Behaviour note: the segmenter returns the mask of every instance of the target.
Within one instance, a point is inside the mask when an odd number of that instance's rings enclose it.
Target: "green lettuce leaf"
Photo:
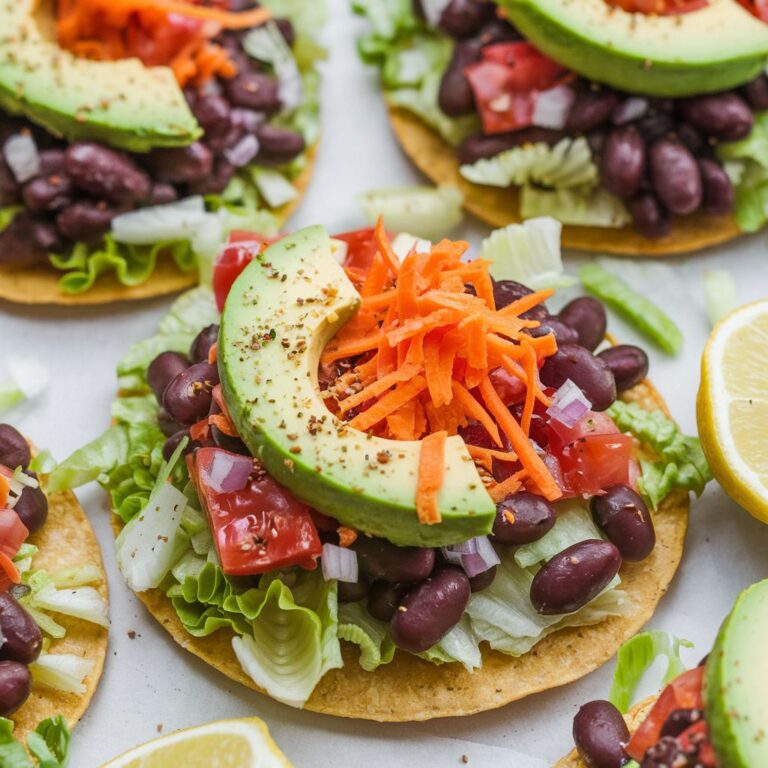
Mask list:
[[[0,233],[10,224],[13,219],[23,208],[22,206],[7,206],[3,207],[0,207]]]
[[[67,768],[70,736],[66,721],[60,716],[44,719],[27,737],[28,754],[22,743],[13,736],[14,722],[5,718],[0,718],[0,765],[4,768]]]
[[[631,218],[623,202],[603,188],[576,188],[549,190],[528,185],[522,187],[520,204],[521,208],[521,217],[525,219],[544,216],[553,216],[563,223],[576,226],[597,226],[611,228],[619,228],[631,223]]]
[[[633,702],[633,697],[644,674],[658,656],[665,656],[668,661],[662,683],[667,685],[686,669],[680,656],[680,647],[693,647],[691,642],[670,635],[661,631],[646,631],[635,636],[621,646],[617,654],[617,662],[614,673],[609,699],[622,713],[627,712]]]
[[[367,671],[373,671],[382,665],[390,663],[394,656],[396,648],[389,635],[389,628],[387,624],[372,617],[363,604],[359,603],[340,603],[338,610],[338,625],[337,634],[339,639],[358,645],[360,649],[359,664]]]
[[[679,488],[701,495],[705,486],[713,477],[698,438],[684,435],[676,424],[660,411],[647,411],[636,404],[616,401],[607,411],[621,430],[632,434],[644,443],[648,444],[659,457],[657,461],[641,460],[642,474],[638,481],[639,490],[655,510],[672,490]]]

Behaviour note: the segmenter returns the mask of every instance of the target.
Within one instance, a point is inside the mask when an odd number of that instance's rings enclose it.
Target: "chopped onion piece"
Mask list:
[[[358,566],[357,553],[353,550],[330,544],[324,544],[322,548],[321,563],[324,580],[336,580],[344,582],[354,583],[358,582]]]
[[[569,428],[579,422],[591,409],[592,405],[578,386],[568,378],[554,395],[551,406],[547,409],[547,414],[554,420]]]
[[[253,460],[249,457],[222,451],[216,451],[209,470],[204,470],[206,483],[218,493],[228,493],[240,490],[246,487],[249,478],[253,470]]]
[[[34,139],[30,133],[24,132],[9,137],[4,144],[3,155],[17,182],[22,184],[37,176],[40,172],[40,156]]]
[[[94,661],[82,657],[74,654],[60,654],[42,653],[37,660],[29,666],[34,682],[67,693],[82,695],[85,691],[84,679],[90,674],[94,666]]]
[[[139,245],[153,244],[158,242],[190,239],[207,215],[203,198],[198,195],[163,205],[153,206],[122,214],[113,219],[111,227],[113,236],[116,241]]]
[[[232,147],[224,151],[224,155],[229,162],[235,167],[240,168],[249,164],[257,154],[259,150],[259,142],[255,135],[251,134],[247,134]]]
[[[473,577],[485,572],[500,563],[500,559],[487,536],[479,536],[460,544],[442,548],[443,555],[449,563],[461,566],[469,578]]]
[[[633,96],[626,99],[615,108],[613,112],[612,119],[615,125],[624,125],[638,119],[647,113],[649,106],[649,101],[645,97]]]
[[[572,87],[565,85],[560,85],[537,93],[536,92],[532,120],[534,125],[541,127],[555,129],[564,129],[568,116],[576,97]]]

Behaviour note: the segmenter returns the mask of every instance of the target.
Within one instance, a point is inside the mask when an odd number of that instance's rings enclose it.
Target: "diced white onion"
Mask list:
[[[324,544],[322,548],[321,563],[324,580],[336,580],[344,582],[354,583],[358,581],[358,566],[357,553],[350,549],[331,544]]]
[[[165,241],[190,240],[206,215],[204,199],[198,195],[163,205],[148,207],[120,215],[114,218],[111,225],[113,238],[120,242],[139,245],[146,245]]]
[[[37,176],[40,172],[40,156],[34,139],[30,133],[24,132],[9,137],[6,141],[3,150],[3,155],[17,182],[22,184]]]
[[[534,125],[541,127],[555,129],[561,129],[565,127],[568,116],[576,97],[574,90],[568,85],[560,85],[535,94],[535,99],[532,120]]]

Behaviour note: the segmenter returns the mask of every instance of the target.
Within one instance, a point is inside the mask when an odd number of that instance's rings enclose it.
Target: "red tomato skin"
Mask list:
[[[483,60],[504,65],[509,69],[506,80],[507,87],[516,91],[542,90],[547,88],[563,75],[565,70],[562,66],[539,51],[529,42],[509,42],[489,45],[483,49]]]
[[[14,557],[22,544],[26,541],[29,535],[29,531],[21,520],[16,512],[9,508],[0,508],[0,551],[10,558]]]
[[[237,232],[230,235],[229,243],[219,254],[216,259],[213,270],[213,288],[218,310],[223,311],[224,304],[234,282],[249,263],[270,244],[276,241],[275,239],[263,237],[253,233]],[[232,240],[234,234],[239,236],[248,234],[248,239],[238,237],[238,239]]]
[[[218,448],[201,448],[194,454],[192,475],[202,504],[207,514],[224,573],[231,575],[255,575],[295,565],[310,570],[315,568],[322,546],[309,508],[266,474],[256,479],[251,478],[244,489],[227,493],[219,493],[207,485],[204,470],[210,466],[217,451],[226,452]]]
[[[559,451],[567,445],[580,438],[595,435],[614,435],[619,434],[619,430],[609,415],[602,412],[594,412],[590,411],[578,422],[573,427],[568,427],[557,421],[549,420],[550,436],[549,443],[555,452]]]
[[[334,235],[335,239],[345,242],[349,246],[343,266],[348,269],[359,270],[363,273],[367,273],[378,250],[375,238],[375,231],[373,227],[369,227]]]
[[[628,12],[662,16],[681,15],[709,6],[709,0],[605,0],[611,5],[621,8]]]

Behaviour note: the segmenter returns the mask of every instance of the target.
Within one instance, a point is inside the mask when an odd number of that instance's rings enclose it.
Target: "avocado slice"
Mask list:
[[[136,58],[111,62],[95,61],[77,57],[59,47],[56,41],[53,8],[48,4],[38,7],[38,0],[0,0],[0,107],[8,113],[23,115],[54,134],[72,140],[94,140],[135,152],[148,151],[154,147],[185,146],[203,134],[170,68],[162,67],[147,67]]]
[[[315,225],[280,240],[247,267],[234,283],[222,314],[218,355],[222,387],[233,421],[246,445],[276,480],[314,508],[358,530],[387,539],[398,545],[441,546],[459,543],[491,531],[496,507],[486,491],[461,437],[449,437],[446,445],[445,480],[438,502],[443,522],[432,526],[419,524],[415,508],[420,442],[381,439],[353,429],[330,413],[320,394],[317,377],[319,358],[326,344],[355,313],[360,303],[359,295],[332,254],[331,240],[324,228]]]
[[[511,21],[535,46],[554,59],[585,77],[634,93],[665,97],[682,97],[729,89],[747,82],[759,75],[768,59],[768,26],[751,14],[735,0],[711,0],[706,7],[680,15],[660,16],[630,13],[600,0],[499,0]]]
[[[768,580],[764,580],[743,591],[721,628],[707,663],[704,692],[706,715],[712,742],[721,764],[730,768],[755,768],[768,765],[768,734],[765,727],[768,722],[768,658],[765,651],[765,633],[768,628]]]

